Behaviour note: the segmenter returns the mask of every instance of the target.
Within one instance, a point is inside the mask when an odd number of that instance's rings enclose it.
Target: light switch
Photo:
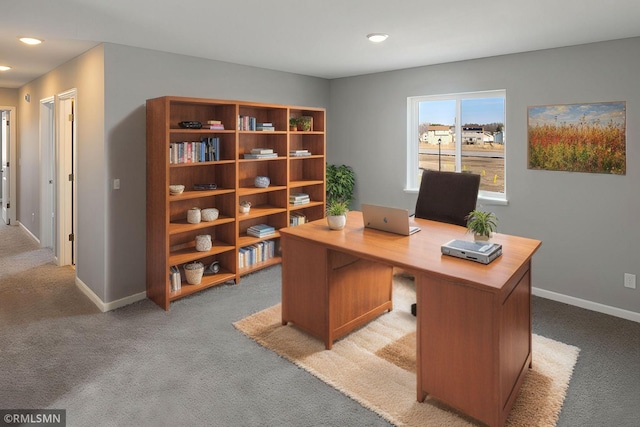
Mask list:
[[[115,190],[119,190],[120,188],[120,179],[114,179],[113,182],[113,189]]]

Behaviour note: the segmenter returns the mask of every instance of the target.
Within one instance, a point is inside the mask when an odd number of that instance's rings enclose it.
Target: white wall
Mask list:
[[[482,206],[497,213],[501,232],[540,239],[543,245],[534,258],[532,286],[640,314],[640,289],[623,288],[624,272],[640,275],[640,256],[636,248],[640,239],[640,88],[638,73],[640,66],[640,37],[624,40],[460,62],[334,80],[330,82],[331,93],[328,111],[328,162],[352,165],[357,176],[356,205],[366,202],[403,206],[413,211],[417,195],[404,193],[406,156],[406,103],[409,96],[501,89],[507,90],[507,179],[509,206]],[[534,105],[599,102],[602,101],[627,101],[627,172],[624,176],[527,170],[527,107]]]

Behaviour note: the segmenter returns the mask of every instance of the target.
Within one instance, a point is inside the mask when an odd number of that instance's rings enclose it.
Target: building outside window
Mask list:
[[[407,190],[418,190],[422,172],[425,169],[474,173],[481,175],[480,198],[506,202],[505,152],[506,147],[505,126],[505,107],[506,91],[502,90],[429,96],[408,97],[408,155]]]

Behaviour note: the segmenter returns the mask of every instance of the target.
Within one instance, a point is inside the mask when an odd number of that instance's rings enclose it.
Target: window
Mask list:
[[[479,198],[506,202],[505,151],[505,105],[506,91],[502,90],[442,95],[412,97],[408,98],[408,151],[407,190],[418,190],[422,171],[426,169],[478,173],[481,177]]]

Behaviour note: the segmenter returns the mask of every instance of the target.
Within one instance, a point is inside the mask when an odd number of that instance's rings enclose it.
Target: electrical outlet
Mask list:
[[[635,289],[636,289],[636,275],[634,274],[625,273],[624,276],[624,286],[628,288]]]

